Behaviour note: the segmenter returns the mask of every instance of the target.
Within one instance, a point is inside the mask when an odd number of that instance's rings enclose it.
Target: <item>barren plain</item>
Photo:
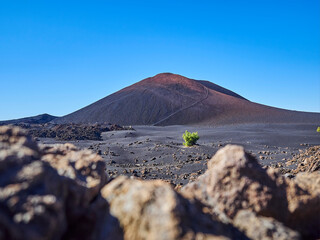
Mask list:
[[[303,150],[309,147],[320,144],[320,134],[316,132],[316,125],[312,124],[244,124],[240,125],[229,125],[213,127],[193,126],[168,126],[164,127],[148,126],[133,126],[134,130],[112,131],[102,133],[102,141],[83,140],[79,141],[60,141],[50,138],[39,138],[38,140],[43,144],[53,144],[70,142],[82,149],[90,149],[100,155],[107,165],[107,171],[110,177],[115,177],[119,175],[135,176],[144,179],[162,179],[180,186],[184,185],[203,173],[206,168],[207,161],[215,154],[217,150],[228,144],[235,144],[243,146],[246,150],[258,159],[261,165],[270,167],[277,168],[284,174],[289,174],[290,170],[297,167],[295,164],[287,166],[287,162],[296,156]],[[183,142],[182,135],[186,129],[191,132],[198,132],[200,138],[197,145],[190,147],[183,146]]]

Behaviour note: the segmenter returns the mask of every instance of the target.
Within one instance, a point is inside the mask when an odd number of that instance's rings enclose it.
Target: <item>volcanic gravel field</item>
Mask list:
[[[289,160],[298,155],[300,151],[314,145],[320,145],[320,134],[316,132],[316,126],[312,124],[245,124],[243,125],[230,125],[214,127],[169,126],[165,127],[145,126],[133,126],[134,130],[112,131],[102,133],[103,141],[82,140],[78,141],[68,141],[82,149],[87,148],[99,154],[105,161],[107,165],[107,173],[112,177],[119,175],[135,176],[144,179],[161,179],[166,180],[178,186],[184,185],[205,171],[207,162],[215,153],[220,148],[228,144],[236,144],[244,146],[247,151],[257,158],[262,165],[278,168],[285,174],[288,170],[296,167],[295,165],[285,166]],[[197,131],[200,137],[198,145],[191,147],[186,147],[181,143],[183,142],[182,135],[186,129],[191,132]],[[51,144],[64,143],[67,141],[58,141],[54,139],[44,138],[40,138],[39,141],[44,144]]]

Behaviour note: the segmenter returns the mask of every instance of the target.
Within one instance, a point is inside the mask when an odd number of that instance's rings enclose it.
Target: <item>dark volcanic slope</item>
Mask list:
[[[233,96],[238,98],[246,100],[245,98],[231,91],[220,86],[215,84],[208,81],[199,80],[195,80],[200,83],[206,87],[212,90],[214,90],[218,92],[223,93],[227,95]]]
[[[320,119],[320,114],[316,113],[309,113],[290,111],[266,106],[250,102],[237,94],[207,81],[199,81],[190,79],[179,75],[168,73],[162,73],[150,78],[145,79],[106,97],[92,104],[66,116],[54,120],[55,123],[85,123],[108,122],[124,125],[165,125],[198,124],[208,125],[217,124],[248,123],[285,123],[292,122],[317,123]]]
[[[0,121],[0,125],[15,124],[43,124],[51,121],[57,118],[58,117],[47,114],[42,114],[40,115],[29,117],[17,119],[4,121]]]

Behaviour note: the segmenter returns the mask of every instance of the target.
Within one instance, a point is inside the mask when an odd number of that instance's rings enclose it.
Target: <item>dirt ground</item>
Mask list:
[[[207,162],[216,152],[220,148],[228,144],[236,144],[244,146],[246,150],[257,158],[262,165],[278,168],[285,174],[287,169],[296,167],[294,165],[286,166],[286,162],[299,154],[299,151],[315,145],[320,145],[320,134],[316,132],[317,126],[310,124],[245,124],[243,125],[232,125],[212,127],[180,126],[154,127],[156,126],[132,126],[136,130],[113,131],[102,133],[103,141],[92,141],[88,140],[74,141],[68,141],[80,148],[87,148],[101,155],[107,165],[107,173],[112,177],[119,175],[135,176],[145,179],[161,179],[169,181],[176,185],[184,185],[194,179],[205,171]],[[191,132],[197,131],[200,138],[197,145],[192,147],[186,147],[181,143],[183,142],[182,135],[186,129]],[[65,141],[59,141],[47,138],[42,138],[38,140],[44,144],[50,144],[65,143]]]

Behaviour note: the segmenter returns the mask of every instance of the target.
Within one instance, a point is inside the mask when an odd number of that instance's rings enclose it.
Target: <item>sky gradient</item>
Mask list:
[[[70,113],[133,83],[162,72],[172,72],[194,79],[210,81],[233,91],[254,102],[292,110],[320,112],[320,0],[246,1],[178,1],[71,1],[13,1],[0,1],[0,77],[1,85],[0,104],[0,120],[24,117],[47,113],[60,116]]]

